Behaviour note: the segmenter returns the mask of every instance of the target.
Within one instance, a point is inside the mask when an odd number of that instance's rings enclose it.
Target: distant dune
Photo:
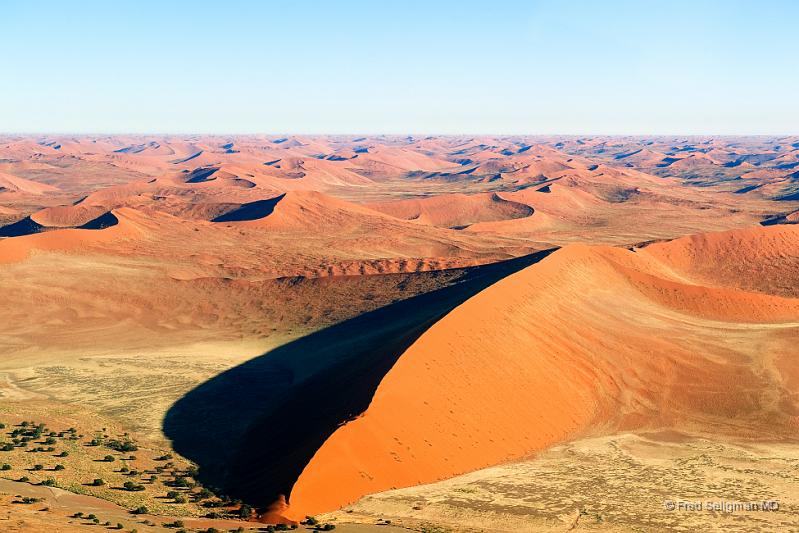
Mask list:
[[[5,173],[0,173],[0,193],[17,193],[34,195],[38,196],[50,192],[58,192],[58,188]]]
[[[115,241],[133,237],[138,233],[135,224],[130,222],[130,218],[139,216],[129,209],[120,209],[114,213],[110,213],[106,216],[101,216],[77,228],[44,231],[43,227],[32,221],[21,227],[19,232],[9,235],[4,239],[0,239],[0,264],[22,261],[33,251],[62,252],[76,253],[89,251],[99,245],[107,245]]]
[[[534,210],[527,205],[506,200],[496,193],[484,193],[475,195],[453,194],[443,195],[427,198],[375,204],[370,205],[375,209],[399,218],[437,226],[462,229],[478,222],[524,218],[533,214]]]

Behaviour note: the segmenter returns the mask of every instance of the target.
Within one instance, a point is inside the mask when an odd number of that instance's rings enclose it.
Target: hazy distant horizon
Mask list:
[[[799,129],[797,132],[779,133],[605,133],[514,133],[468,132],[459,133],[397,132],[393,133],[347,132],[332,133],[328,132],[237,132],[159,132],[155,131],[127,132],[84,132],[32,131],[26,132],[0,131],[0,136],[9,137],[85,137],[89,138],[112,137],[279,137],[283,136],[296,137],[334,137],[351,138],[363,136],[370,138],[424,137],[437,138],[478,137],[511,138],[637,138],[641,139],[654,138],[746,138],[759,137],[766,138],[799,137]]]

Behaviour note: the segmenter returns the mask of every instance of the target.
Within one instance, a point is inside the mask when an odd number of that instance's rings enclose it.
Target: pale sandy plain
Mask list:
[[[253,137],[7,137],[0,140],[0,352],[1,423],[33,418],[55,426],[65,416],[89,433],[105,426],[133,436],[142,448],[196,463],[202,482],[257,506],[266,522],[321,514],[336,525],[385,521],[415,529],[500,531],[577,530],[749,530],[795,528],[797,425],[799,333],[799,138],[625,138]],[[781,501],[779,512],[700,513],[664,510],[664,500],[720,499],[746,501],[769,497]],[[45,518],[6,498],[10,520],[28,520],[27,528],[89,528],[54,511]],[[72,487],[70,475],[94,464],[80,450],[63,474],[52,473],[57,486]],[[158,484],[136,496],[155,509],[165,508]],[[128,495],[103,489],[91,494],[130,509]],[[190,518],[206,512],[188,504],[175,511]],[[19,479],[16,455],[8,479]]]

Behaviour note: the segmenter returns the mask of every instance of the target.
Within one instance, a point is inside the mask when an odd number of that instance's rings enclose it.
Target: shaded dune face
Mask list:
[[[498,280],[546,257],[550,250],[506,261],[472,268],[454,285],[390,305],[330,327],[294,341],[221,374],[187,394],[170,409],[164,420],[164,433],[172,440],[175,450],[196,462],[205,483],[224,488],[226,493],[264,506],[285,498],[302,470],[326,439],[341,426],[366,410],[377,386],[399,357],[429,326],[465,300]]]
[[[223,214],[213,219],[212,222],[222,222],[243,221],[256,220],[271,215],[274,210],[276,205],[282,200],[285,194],[270,199],[262,200],[247,203],[240,206],[229,212]]]
[[[21,221],[0,229],[0,245],[0,264],[17,262],[26,259],[32,251],[54,251],[75,253],[88,250],[95,246],[132,238],[141,233],[135,221],[139,216],[137,212],[127,208],[105,213],[75,228],[47,228],[27,217]]]
[[[117,224],[119,220],[110,212],[98,207],[87,209],[71,206],[65,206],[45,209],[31,215],[13,223],[0,227],[0,237],[19,237],[49,231],[68,228],[77,229],[103,229]]]
[[[690,257],[732,248],[747,238],[747,230],[663,244],[650,251],[576,245],[564,248],[541,262],[500,281],[459,306],[418,338],[383,378],[364,414],[335,431],[314,455],[294,485],[289,501],[289,514],[295,517],[337,509],[368,493],[439,480],[490,465],[524,457],[554,443],[579,436],[637,429],[674,428],[686,431],[724,433],[740,437],[779,439],[793,435],[799,406],[795,392],[799,370],[794,360],[799,342],[799,299],[742,290],[731,283],[697,286],[688,262],[671,259],[664,249]],[[749,268],[777,275],[757,262],[758,253],[752,253]],[[799,230],[786,227],[784,239],[799,243]],[[794,272],[799,256],[782,257],[788,272]],[[769,246],[769,236],[752,240],[752,246]]]

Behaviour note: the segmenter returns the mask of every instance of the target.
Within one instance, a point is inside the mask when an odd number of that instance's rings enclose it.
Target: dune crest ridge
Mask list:
[[[603,246],[569,245],[540,262],[506,278],[466,301],[430,328],[403,355],[382,380],[366,413],[338,429],[320,448],[297,480],[289,499],[289,515],[296,517],[337,509],[369,493],[435,481],[480,468],[526,457],[555,443],[582,436],[629,430],[672,428],[692,432],[716,432],[741,437],[781,439],[795,430],[799,400],[792,391],[799,378],[799,368],[789,355],[799,339],[799,299],[744,290],[729,282],[726,287],[696,285],[689,263],[680,259],[734,248],[742,241],[768,249],[775,233],[791,243],[799,243],[799,229],[789,225],[777,230],[758,228],[685,238],[635,251]],[[782,272],[794,272],[799,256],[786,256]],[[771,287],[767,279],[759,287]]]

